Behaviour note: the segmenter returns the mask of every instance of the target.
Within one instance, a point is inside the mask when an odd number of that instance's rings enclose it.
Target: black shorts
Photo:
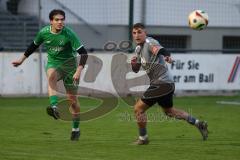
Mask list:
[[[146,90],[141,98],[142,101],[146,104],[151,107],[152,106],[156,103],[158,103],[161,107],[166,108],[171,108],[173,105],[173,95],[175,90],[175,86],[174,83],[164,83],[166,84],[154,85],[150,85],[150,87]]]

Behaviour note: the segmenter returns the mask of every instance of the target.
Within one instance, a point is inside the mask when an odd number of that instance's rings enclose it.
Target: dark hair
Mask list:
[[[133,29],[138,29],[138,28],[142,29],[146,29],[145,28],[144,24],[140,23],[137,23],[133,25]]]
[[[54,16],[59,14],[63,16],[65,20],[65,12],[62,10],[58,9],[55,9],[53,10],[49,13],[49,19],[52,20],[53,20],[53,18]]]

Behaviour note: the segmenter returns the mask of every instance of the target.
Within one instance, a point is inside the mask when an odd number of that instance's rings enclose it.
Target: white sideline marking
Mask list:
[[[240,102],[234,101],[216,101],[217,104],[223,104],[236,105],[240,105]]]

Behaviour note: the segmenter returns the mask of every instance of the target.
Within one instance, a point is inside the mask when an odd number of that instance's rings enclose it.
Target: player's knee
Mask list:
[[[173,110],[171,109],[165,109],[164,112],[167,116],[172,117],[174,116]]]
[[[72,105],[72,108],[78,108],[79,106],[77,102],[75,101],[71,101]]]
[[[144,112],[144,110],[136,106],[134,108],[134,112],[136,115],[139,114],[143,114]]]
[[[75,107],[73,108],[78,107],[78,101],[76,96],[74,95],[68,95],[69,100],[71,101],[72,107]]]
[[[74,102],[74,104],[73,102],[71,107],[74,109],[78,109],[79,107],[78,103]]]
[[[71,94],[69,94],[68,97],[70,100],[75,101],[77,100],[77,97],[75,95]]]
[[[50,82],[57,81],[57,76],[54,74],[52,74],[48,76],[48,81]]]

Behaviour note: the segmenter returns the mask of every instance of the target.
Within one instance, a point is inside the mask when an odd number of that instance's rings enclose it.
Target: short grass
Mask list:
[[[240,105],[227,105],[217,104],[216,101],[223,101],[240,100],[239,96],[233,97],[187,97],[175,98],[175,106],[190,112],[197,117],[208,121],[210,133],[208,141],[202,141],[200,134],[197,129],[184,122],[171,119],[167,119],[156,105],[148,111],[149,120],[148,127],[148,132],[150,139],[150,144],[145,146],[137,146],[132,143],[137,138],[137,129],[133,114],[133,109],[124,102],[120,100],[117,109],[103,117],[86,122],[81,122],[81,139],[77,142],[71,142],[69,139],[71,127],[71,122],[57,121],[47,116],[45,109],[48,104],[48,98],[0,98],[0,160],[98,160],[160,160],[178,160],[182,159],[187,160],[204,160],[208,159],[215,160],[225,160],[227,159],[236,160],[240,159]],[[87,110],[92,106],[96,106],[97,101],[80,98],[81,103],[83,110]]]

